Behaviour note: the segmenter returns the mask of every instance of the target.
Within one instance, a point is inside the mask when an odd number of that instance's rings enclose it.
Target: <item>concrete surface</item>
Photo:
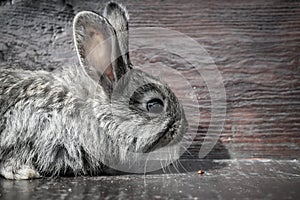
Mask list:
[[[70,177],[48,178],[26,181],[12,181],[0,179],[0,200],[10,199],[15,200],[20,199],[25,200],[44,199],[118,199],[300,199],[300,161],[293,160],[289,161],[260,160],[245,160],[195,161],[182,161],[182,166],[177,164],[178,171],[172,166],[164,172],[158,172],[146,175],[132,175],[110,176],[88,177]],[[200,169],[205,170],[204,174],[200,175],[196,172]]]

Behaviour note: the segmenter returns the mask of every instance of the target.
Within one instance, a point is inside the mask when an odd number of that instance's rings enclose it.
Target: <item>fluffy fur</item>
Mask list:
[[[0,174],[8,179],[26,179],[57,175],[74,174],[100,174],[106,171],[111,163],[126,162],[126,156],[128,152],[149,152],[168,144],[178,142],[186,128],[186,123],[183,110],[176,97],[165,84],[137,69],[133,69],[130,63],[129,56],[118,56],[120,52],[125,55],[128,50],[128,36],[117,34],[119,23],[123,23],[128,32],[127,11],[116,3],[109,3],[105,9],[105,18],[90,12],[79,13],[74,19],[74,38],[81,66],[66,67],[63,72],[53,73],[42,71],[32,71],[0,69]],[[164,103],[164,111],[159,114],[149,113],[145,108],[145,102],[154,98],[160,98]],[[112,63],[108,65],[101,60],[89,60],[88,56],[97,49]],[[97,43],[104,36],[112,39]],[[110,17],[110,13],[114,13],[114,17]],[[89,51],[91,45],[94,49]]]

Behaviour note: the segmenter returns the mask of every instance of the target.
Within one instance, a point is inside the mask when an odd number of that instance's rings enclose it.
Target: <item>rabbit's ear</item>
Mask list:
[[[118,41],[120,46],[120,50],[125,62],[126,62],[127,66],[130,66],[129,50],[128,45],[128,24],[129,16],[127,10],[121,5],[117,3],[113,2],[109,2],[106,6],[103,12],[103,16],[108,19],[108,20],[112,26],[113,26],[116,31]]]
[[[81,64],[85,69],[88,74],[95,80],[100,82],[105,88],[112,88],[113,83],[121,78],[121,76],[127,72],[127,67],[121,55],[115,31],[113,27],[109,23],[106,18],[100,16],[92,12],[86,11],[82,11],[75,16],[73,24],[73,31],[76,50]]]

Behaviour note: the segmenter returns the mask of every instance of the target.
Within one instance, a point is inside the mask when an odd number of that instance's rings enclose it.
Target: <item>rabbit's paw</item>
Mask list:
[[[35,170],[30,167],[31,166],[25,165],[23,165],[17,168],[10,166],[1,166],[0,169],[0,174],[7,179],[20,180],[32,179],[39,178],[41,177],[39,173]]]

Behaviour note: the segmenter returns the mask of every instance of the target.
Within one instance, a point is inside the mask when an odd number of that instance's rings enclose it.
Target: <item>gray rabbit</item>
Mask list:
[[[126,10],[119,4],[111,2],[106,5],[102,16],[86,11],[81,12],[76,15],[73,24],[74,40],[80,65],[66,68],[60,73],[55,72],[0,69],[0,174],[7,179],[30,179],[44,176],[71,175],[88,175],[101,174],[110,170],[106,163],[126,161],[128,152],[148,153],[170,144],[175,144],[182,138],[187,125],[183,109],[173,92],[161,81],[133,67],[129,59],[128,48],[128,15]]]

